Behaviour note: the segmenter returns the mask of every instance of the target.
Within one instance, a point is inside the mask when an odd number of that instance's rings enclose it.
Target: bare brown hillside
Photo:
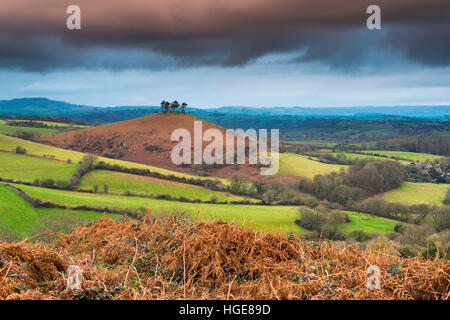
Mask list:
[[[225,137],[225,129],[187,114],[175,113],[157,113],[146,117],[69,132],[43,138],[41,142],[47,144],[58,147],[102,156],[115,157],[122,160],[145,164],[182,172],[193,173],[192,168],[184,168],[174,165],[170,158],[170,152],[177,142],[171,142],[171,135],[174,130],[181,128],[188,130],[193,139],[194,121],[202,121],[203,132],[209,129],[214,128],[221,130]],[[221,177],[229,177],[233,174],[238,173],[249,175],[258,174],[258,169],[243,164],[237,171],[232,165],[217,169],[210,175]]]

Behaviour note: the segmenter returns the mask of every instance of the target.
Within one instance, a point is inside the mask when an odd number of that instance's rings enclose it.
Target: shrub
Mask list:
[[[426,215],[425,222],[430,226],[437,230],[438,232],[442,231],[446,229],[450,229],[450,206],[442,206],[444,207],[437,208],[432,211]]]
[[[53,179],[49,178],[45,179],[43,179],[40,184],[42,188],[43,187],[48,188],[53,188],[55,184],[55,181]]]
[[[145,147],[145,151],[153,153],[151,152],[158,152],[165,151],[158,146],[156,145],[148,145]]]
[[[327,214],[326,220],[327,218],[327,223],[334,225],[337,225],[346,223],[350,223],[351,221],[347,213],[338,211]]]
[[[104,185],[103,189],[104,191],[104,193],[108,193],[109,186],[108,185]]]
[[[403,229],[404,226],[401,224],[396,224],[394,227],[394,231],[397,233],[401,233]]]
[[[70,183],[67,181],[61,180],[57,180],[55,186],[57,187],[55,188],[62,189],[70,189]]]
[[[320,228],[322,235],[328,239],[335,240],[345,240],[346,238],[346,233],[336,225],[326,224]]]
[[[361,230],[357,230],[350,232],[349,235],[350,238],[358,242],[364,242],[370,239],[370,236],[365,232]]]
[[[311,196],[307,197],[305,201],[305,205],[310,208],[315,208],[317,207],[319,203],[317,199]]]
[[[98,185],[93,185],[93,192],[96,193],[97,193],[99,189]]]
[[[27,152],[27,150],[26,149],[21,147],[22,146],[17,146],[14,151],[17,154],[26,154]]]
[[[427,239],[430,235],[434,233],[433,228],[427,225],[408,225],[403,228],[401,234],[395,239],[402,244],[409,244],[413,245],[416,244],[422,246],[427,246]]]
[[[218,200],[217,196],[213,195],[210,197],[210,202],[212,203],[216,203]]]
[[[400,246],[399,252],[403,257],[412,258],[416,257],[419,255],[420,255],[424,248],[417,245],[405,245],[401,247]]]
[[[305,207],[300,207],[299,210],[300,216],[296,223],[302,227],[309,230],[319,230],[321,225],[324,221],[323,216],[318,212]]]

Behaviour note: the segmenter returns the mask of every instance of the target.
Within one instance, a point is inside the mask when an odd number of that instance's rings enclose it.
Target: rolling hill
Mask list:
[[[179,128],[188,130],[191,134],[192,142],[194,138],[194,121],[201,121],[203,132],[209,129],[219,129],[225,137],[225,129],[187,114],[175,113],[158,113],[152,115],[136,119],[73,131],[42,138],[42,142],[56,147],[89,153],[101,156],[120,158],[121,160],[150,165],[181,172],[193,173],[191,168],[183,168],[172,163],[170,156],[171,149],[179,142],[171,142],[172,132]],[[250,175],[257,174],[259,170],[246,165],[241,165],[238,172],[233,170],[232,166],[227,166],[215,170],[213,175],[219,177],[229,177],[232,173],[242,173]],[[204,147],[210,143],[203,143]]]
[[[216,108],[203,109],[199,108],[188,108],[195,115],[207,114],[249,115],[256,116],[277,116],[284,115],[288,116],[315,117],[354,117],[359,118],[372,117],[403,117],[408,118],[412,117],[423,118],[448,118],[450,115],[450,105],[444,105],[442,106],[366,106],[344,107],[314,108],[294,106],[296,107],[285,107],[281,106],[264,108],[243,106],[227,106]],[[10,100],[0,100],[0,114],[19,115],[35,115],[68,116],[74,118],[90,121],[95,117],[106,112],[109,113],[117,113],[116,121],[120,121],[145,115],[159,110],[159,106],[116,106],[104,107],[80,105],[43,98],[19,98]]]

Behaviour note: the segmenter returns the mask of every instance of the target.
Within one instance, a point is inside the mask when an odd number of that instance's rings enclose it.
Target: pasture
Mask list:
[[[362,153],[377,154],[384,155],[389,157],[393,156],[395,157],[402,158],[410,160],[414,162],[418,161],[421,162],[428,160],[432,161],[437,159],[441,159],[443,157],[437,155],[421,153],[408,152],[398,151],[388,151],[370,150],[372,151],[366,150],[368,151],[361,151]]]
[[[60,132],[59,131],[55,129],[41,128],[23,127],[19,126],[9,126],[5,125],[5,122],[1,123],[0,121],[0,134],[7,135],[14,135],[17,131],[21,131],[30,132],[42,136],[51,135],[55,133]]]
[[[20,146],[26,149],[28,154],[40,156],[52,156],[56,159],[66,161],[70,159],[73,163],[78,163],[85,154],[84,153],[75,151],[62,149],[29,141],[7,136],[0,135],[0,150],[5,150],[10,151],[19,146]],[[103,157],[98,157],[98,161],[103,161],[112,164],[117,164],[124,167],[131,168],[146,169],[166,175],[174,175],[180,177],[219,180],[223,183],[227,184],[229,183],[227,179],[202,177],[181,173],[156,167],[140,164],[115,159],[111,159]]]
[[[347,213],[351,221],[352,222],[342,225],[346,232],[351,232],[357,230],[361,230],[367,233],[375,233],[384,234],[394,232],[394,228],[396,224],[399,224],[399,222],[394,220],[362,213],[350,211],[343,211]]]
[[[342,165],[328,164],[308,159],[308,157],[300,155],[288,153],[280,153],[280,166],[279,170],[278,175],[289,175],[300,176],[312,179],[315,176],[319,174],[325,174],[333,172],[339,172],[341,168],[346,168],[349,166]]]
[[[375,156],[367,154],[368,155],[363,154],[347,152],[324,152],[325,154],[329,154],[337,157],[340,156],[344,156],[348,158],[349,159],[353,159],[357,160],[362,159],[379,160],[386,161],[388,160],[401,162],[404,163],[410,163],[410,161],[404,160],[397,160],[379,156]]]
[[[15,192],[0,184],[0,238],[7,240],[17,240],[30,235],[42,232],[46,230],[51,230],[57,232],[68,232],[75,226],[93,221],[103,216],[104,214],[95,212],[66,210],[60,209],[35,209]],[[112,214],[111,217],[115,219],[120,216]]]
[[[221,220],[227,222],[235,222],[246,227],[254,228],[256,230],[263,231],[276,232],[280,231],[284,233],[291,232],[303,232],[305,231],[294,223],[297,216],[297,207],[293,206],[272,206],[250,205],[232,205],[193,203],[186,203],[175,201],[160,200],[138,197],[84,193],[40,188],[22,185],[15,185],[19,188],[33,197],[51,201],[55,203],[72,207],[83,205],[99,207],[140,208],[146,208],[155,211],[169,211],[178,210],[185,211],[193,215],[196,220]]]
[[[450,185],[446,184],[418,183],[417,183],[405,182],[400,188],[393,190],[384,193],[383,197],[386,201],[391,202],[401,203],[407,205],[411,205],[424,204],[441,206],[442,205]]]
[[[19,180],[26,182],[33,182],[34,179],[42,179],[51,178],[55,180],[63,180],[68,181],[74,173],[76,169],[76,165],[68,164],[64,162],[43,159],[19,154],[4,152],[0,152],[0,178]]]
[[[213,195],[219,202],[230,201],[240,201],[245,200],[245,198],[222,192],[214,191],[198,186],[171,181],[148,177],[111,171],[101,170],[94,170],[83,177],[80,182],[79,189],[92,190],[94,185],[98,186],[99,190],[103,192],[103,186],[108,185],[108,193],[110,193],[122,195],[127,190],[140,195],[148,195],[167,194],[176,197],[183,197],[192,200],[198,199],[202,201],[209,201]]]
[[[318,145],[326,147],[334,147],[336,144],[336,142],[334,142],[323,140],[282,140],[281,143],[292,144],[297,145],[295,144],[302,145]]]
[[[31,122],[35,123],[39,123],[44,124],[51,127],[55,127],[72,128],[87,128],[90,126],[73,124],[54,122],[44,121],[32,120]],[[30,120],[21,120],[15,119],[12,121],[19,122],[30,122]]]

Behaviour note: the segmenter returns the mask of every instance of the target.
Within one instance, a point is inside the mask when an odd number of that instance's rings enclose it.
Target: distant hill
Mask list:
[[[269,115],[313,116],[356,117],[396,116],[423,118],[443,118],[450,116],[450,106],[373,106],[351,107],[321,108],[289,107],[279,107],[261,108],[249,107],[230,106],[213,109],[208,109],[207,112],[233,114]]]
[[[196,116],[207,115],[215,117],[222,114],[229,115],[268,116],[320,117],[357,118],[384,118],[389,117],[393,118],[398,117],[432,119],[450,119],[450,105],[444,106],[374,106],[327,108],[283,107],[277,107],[263,108],[239,106],[228,106],[210,109],[188,108],[189,112]],[[130,106],[98,107],[72,104],[60,101],[56,101],[45,98],[20,98],[22,99],[4,100],[0,100],[0,115],[25,115],[58,116],[74,118],[92,122],[96,121],[106,123],[122,121],[145,116],[156,112],[161,108],[158,106]]]
[[[0,114],[5,115],[30,115],[53,116],[66,116],[80,112],[88,112],[96,110],[98,108],[72,104],[64,102],[52,100],[45,98],[20,98],[22,99],[4,100],[0,100]]]

